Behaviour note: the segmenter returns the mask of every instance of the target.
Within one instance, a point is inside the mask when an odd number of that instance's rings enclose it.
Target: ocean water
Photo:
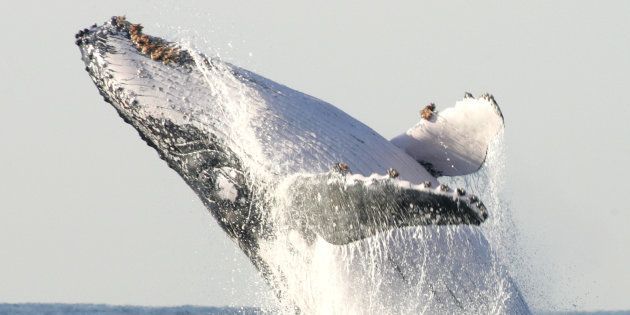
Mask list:
[[[92,314],[107,315],[132,314],[145,315],[188,315],[231,314],[247,315],[252,314],[266,314],[258,308],[244,307],[222,307],[192,306],[186,305],[180,306],[158,307],[118,305],[94,304],[68,304],[54,303],[50,304],[36,303],[20,303],[18,304],[0,304],[0,315],[84,315]]]
[[[35,303],[21,303],[17,304],[0,304],[0,315],[84,315],[98,314],[101,315],[120,315],[127,314],[150,315],[191,315],[234,314],[244,315],[253,314],[272,314],[275,312],[265,311],[258,308],[246,307],[225,307],[191,306],[185,305],[181,306],[159,307],[137,306],[129,306],[98,304],[67,304],[55,303],[51,304]],[[616,311],[539,311],[533,313],[543,315],[567,315],[571,314],[584,315],[621,315],[630,314],[630,310],[620,310]]]

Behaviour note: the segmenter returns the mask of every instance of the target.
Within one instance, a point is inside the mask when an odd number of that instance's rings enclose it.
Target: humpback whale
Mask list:
[[[115,16],[101,25],[94,25],[78,32],[75,37],[88,73],[106,102],[110,103],[123,120],[135,128],[141,137],[196,193],[220,226],[252,262],[277,296],[282,310],[307,313],[437,313],[485,313],[489,312],[528,313],[528,307],[515,282],[494,255],[480,228],[490,215],[482,201],[462,188],[450,187],[439,182],[438,176],[458,176],[474,173],[484,164],[489,144],[503,128],[503,116],[493,97],[488,94],[475,98],[468,94],[452,108],[423,112],[418,123],[391,140],[386,139],[367,126],[329,103],[294,90],[217,58],[211,58],[189,47],[144,33],[142,25],[131,23],[123,16]]]

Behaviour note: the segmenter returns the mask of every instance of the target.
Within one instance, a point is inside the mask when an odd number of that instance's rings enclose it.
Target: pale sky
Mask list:
[[[629,189],[630,117],[630,1],[588,1],[456,2],[433,1],[366,5],[364,1],[321,1],[304,4],[288,1],[239,3],[224,1],[167,2],[162,4],[142,4],[134,1],[58,2],[4,1],[0,6],[4,18],[0,19],[0,108],[2,144],[0,167],[0,302],[69,302],[153,305],[260,305],[268,293],[244,255],[225,236],[191,190],[102,99],[86,73],[73,37],[79,29],[121,14],[145,25],[145,32],[169,38],[189,37],[197,47],[269,78],[332,103],[389,138],[415,124],[419,107],[431,101],[442,107],[451,106],[467,92],[493,92],[506,118],[506,200],[511,206],[529,275],[515,270],[515,277],[539,284],[539,288],[526,288],[532,306],[579,309],[630,309],[630,207],[625,199]]]

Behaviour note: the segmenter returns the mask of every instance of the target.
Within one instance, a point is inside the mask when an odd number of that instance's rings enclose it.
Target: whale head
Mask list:
[[[101,26],[94,25],[78,32],[75,37],[88,73],[106,102],[112,105],[123,120],[135,128],[143,140],[157,151],[160,157],[186,181],[216,218],[221,227],[246,251],[251,251],[260,232],[259,222],[252,211],[251,194],[238,158],[224,142],[221,132],[221,122],[213,119],[211,102],[201,102],[205,106],[200,106],[199,99],[212,99],[203,87],[193,88],[193,84],[203,84],[202,73],[197,70],[197,62],[211,65],[205,57],[195,60],[189,52],[176,44],[142,33],[142,26],[130,23],[123,17],[113,17]]]

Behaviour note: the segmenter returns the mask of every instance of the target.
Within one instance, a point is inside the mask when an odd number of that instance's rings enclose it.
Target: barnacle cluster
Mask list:
[[[168,42],[160,38],[148,35],[142,33],[143,26],[140,24],[135,24],[128,22],[124,16],[116,16],[112,18],[111,23],[118,28],[128,31],[130,39],[136,48],[142,53],[148,56],[155,61],[161,61],[165,64],[172,62],[180,62],[191,57],[188,54],[180,49],[176,44]]]
[[[344,175],[350,173],[350,169],[347,163],[339,162],[333,165],[332,170],[336,172]]]
[[[420,113],[421,118],[425,119],[426,120],[431,120],[431,117],[432,119],[436,107],[434,103],[430,103],[423,108]]]

